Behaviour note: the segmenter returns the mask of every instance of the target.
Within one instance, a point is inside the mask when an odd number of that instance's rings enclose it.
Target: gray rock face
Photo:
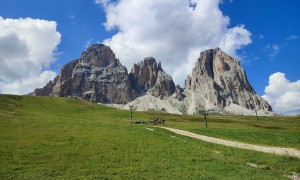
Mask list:
[[[102,44],[95,44],[90,47],[84,52],[82,53],[81,58],[73,61],[65,65],[61,68],[60,73],[56,78],[57,80],[53,86],[52,91],[50,95],[57,96],[74,96],[92,101],[106,103],[126,103],[134,100],[137,96],[136,92],[132,88],[128,76],[127,69],[119,61],[109,47]],[[49,95],[48,93],[40,95]]]
[[[151,99],[160,98],[159,102],[163,105],[169,104],[168,109],[172,112],[179,112],[190,114],[194,114],[201,110],[218,108],[225,111],[242,107],[248,110],[253,110],[272,111],[271,106],[257,94],[249,83],[245,73],[239,62],[226,54],[219,49],[212,49],[202,52],[193,70],[192,75],[187,77],[185,81],[185,89],[175,86],[171,76],[164,71],[160,63],[157,63],[155,59],[151,57],[146,58],[134,66],[129,74],[126,68],[116,58],[110,47],[100,44],[95,44],[82,53],[80,58],[70,62],[62,67],[59,74],[54,80],[49,82],[45,87],[37,89],[28,95],[39,96],[72,96],[96,102],[120,104],[124,104],[134,100],[139,96],[147,95],[152,97]],[[149,102],[140,103],[144,106]],[[149,100],[149,98],[139,98],[144,99]]]
[[[245,72],[237,60],[229,56],[218,48],[216,49],[212,49],[201,52],[199,59],[197,61],[191,77],[188,76],[185,82],[186,90],[190,93],[194,94],[199,95],[207,102],[211,105],[216,107],[223,108],[230,105],[230,103],[233,103],[251,110],[258,109],[272,111],[272,109],[268,102],[263,99],[258,95],[256,93],[248,81]]]
[[[27,95],[34,96],[48,96],[52,93],[53,89],[53,88],[55,85],[58,79],[58,75],[57,77],[55,77],[53,81],[48,82],[43,88],[37,88],[32,92]]]
[[[180,101],[181,101],[186,97],[183,93],[183,89],[178,85],[176,85],[174,95],[173,93],[172,97],[179,100]]]
[[[115,55],[109,47],[102,44],[97,44],[90,46],[87,50],[83,52],[79,61],[79,63],[87,64],[91,66],[98,67],[107,67],[112,63],[117,63],[116,60]]]
[[[49,94],[51,95],[58,96],[64,96],[65,92],[69,85],[68,83],[72,78],[73,71],[76,66],[79,62],[79,59],[76,59],[66,64],[60,69],[60,73],[59,74],[56,78],[57,80],[53,87],[53,91]]]
[[[135,90],[139,95],[144,95],[147,91],[151,94],[156,97],[160,97],[161,98],[171,96],[175,91],[175,85],[171,77],[171,76],[164,72],[162,68],[160,63],[157,64],[156,60],[153,57],[150,57],[146,58],[137,64],[134,64],[134,65],[129,76],[132,85]]]

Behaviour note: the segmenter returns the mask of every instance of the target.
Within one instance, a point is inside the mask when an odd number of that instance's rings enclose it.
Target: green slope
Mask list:
[[[36,97],[4,95],[0,95],[0,179],[122,179],[126,178],[133,179],[284,179],[293,172],[300,173],[300,160],[296,158],[272,155],[258,152],[227,147],[204,142],[190,138],[173,134],[165,130],[147,125],[133,125],[129,123],[129,111],[115,109],[72,98]],[[165,113],[147,112],[134,112],[134,117],[139,119],[148,120],[155,117],[161,117],[167,120],[165,126],[175,127],[213,136],[260,144],[299,148],[299,117],[261,118],[257,124],[253,117],[209,115],[209,129],[204,129],[203,117],[170,115]],[[255,168],[250,166],[246,163],[255,163],[261,167]]]

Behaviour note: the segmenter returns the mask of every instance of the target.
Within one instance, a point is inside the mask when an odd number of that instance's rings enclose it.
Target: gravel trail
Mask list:
[[[194,138],[199,139],[204,141],[213,143],[227,146],[234,147],[251,150],[257,151],[274,154],[281,155],[285,155],[300,158],[300,151],[292,148],[285,148],[273,147],[263,146],[251,144],[243,143],[234,141],[211,137],[203,135],[196,134],[188,131],[176,129],[175,128],[163,127],[159,127],[168,130],[177,134]]]

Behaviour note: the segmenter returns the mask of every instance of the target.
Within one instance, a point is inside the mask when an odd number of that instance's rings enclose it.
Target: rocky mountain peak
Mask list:
[[[80,58],[69,62],[62,67],[58,76],[48,83],[45,87],[37,89],[29,95],[38,96],[69,96],[76,97],[96,102],[119,104],[125,104],[133,101],[139,96],[146,97],[141,99],[145,99],[144,105],[148,103],[149,98],[160,103],[154,105],[163,109],[174,109],[170,112],[179,112],[190,114],[196,114],[205,108],[207,110],[215,108],[227,112],[236,112],[235,109],[244,109],[243,112],[254,110],[271,111],[271,106],[257,94],[249,83],[245,72],[238,61],[225,53],[219,48],[211,49],[201,52],[200,56],[197,60],[191,76],[188,75],[185,81],[185,89],[175,85],[171,76],[166,73],[163,69],[161,63],[156,61],[154,57],[148,57],[133,65],[129,75],[125,66],[123,66],[109,47],[102,44],[94,44],[81,54]],[[169,104],[168,106],[163,106]]]
[[[265,100],[258,96],[248,81],[246,74],[239,62],[235,58],[231,57],[224,52],[217,48],[215,49],[211,49],[201,52],[194,69],[193,68],[192,76],[187,78],[185,82],[186,89],[191,92],[200,95],[204,99],[212,106],[223,108],[233,103],[251,110],[257,109],[261,109],[271,111],[271,107]]]
[[[175,91],[175,86],[171,76],[165,73],[161,66],[161,63],[157,63],[153,57],[148,57],[133,66],[131,73],[129,75],[125,66],[123,66],[115,56],[112,50],[108,46],[101,44],[93,44],[82,53],[80,58],[66,64],[62,67],[58,76],[52,81],[48,83],[45,87],[36,90],[30,95],[40,95],[45,96],[49,95],[60,96],[74,96],[92,101],[107,103],[126,103],[134,99],[139,95],[149,93],[156,97],[162,97],[171,96]]]
[[[141,62],[140,60],[139,64],[144,64],[146,66],[150,66],[154,64],[156,64],[156,59],[152,57],[148,57],[144,58]]]
[[[91,65],[98,67],[106,67],[111,64],[114,63],[118,63],[113,52],[110,48],[109,46],[105,46],[104,44],[94,44],[87,48],[87,50],[82,53],[81,56],[79,63],[83,63]]]
[[[85,50],[79,59],[70,62],[62,67],[59,75],[52,83],[48,83],[47,88],[42,88],[49,91],[45,94],[46,91],[36,90],[34,91],[40,93],[35,95],[74,96],[92,101],[106,103],[126,103],[136,98],[137,96],[135,92],[132,88],[128,76],[128,72],[125,66],[123,66],[115,56],[113,52],[109,47],[102,44],[94,44]],[[52,91],[49,93],[50,85],[52,85]]]
[[[213,50],[216,51],[223,51],[218,47],[217,47]]]
[[[166,74],[162,68],[161,63],[157,63],[155,59],[152,57],[148,57],[134,65],[129,76],[130,79],[134,89],[141,95],[146,94],[144,93],[149,92],[156,97],[163,97],[172,95],[175,91],[175,86],[173,81],[170,75]]]

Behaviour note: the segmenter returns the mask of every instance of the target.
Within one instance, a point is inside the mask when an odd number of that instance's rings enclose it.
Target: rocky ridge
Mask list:
[[[202,111],[207,110],[220,113],[249,114],[253,114],[253,110],[259,110],[260,114],[268,114],[272,110],[270,105],[258,95],[257,95],[247,79],[246,74],[238,61],[220,50],[219,48],[211,49],[201,52],[193,70],[192,75],[187,77],[185,81],[185,89],[181,88],[179,85],[175,86],[171,76],[166,73],[163,69],[160,62],[158,64],[153,57],[146,58],[134,65],[129,74],[125,66],[122,65],[109,47],[102,44],[95,44],[82,53],[80,58],[70,62],[62,67],[59,74],[54,80],[49,82],[45,87],[37,89],[29,95],[38,96],[69,96],[76,97],[100,103],[109,104],[113,106],[128,109],[129,105],[134,107],[137,110],[158,110],[180,114],[197,114]]]
[[[131,73],[128,74],[127,68],[123,66],[109,47],[102,44],[94,44],[82,53],[80,58],[68,63],[61,68],[59,75],[54,80],[49,82],[45,87],[37,89],[29,95],[42,96],[53,96],[68,97],[68,96],[80,98],[95,102],[104,103],[108,103],[125,104],[144,94],[149,93],[154,96],[162,98],[173,94],[175,90],[175,85],[170,75],[166,74],[162,68],[160,63],[157,64],[156,60],[152,57],[146,58],[139,63],[134,65]]]
[[[156,61],[153,57],[148,57],[138,63],[139,64],[134,64],[130,74],[129,73],[129,77],[133,86],[133,87],[139,95],[144,95],[148,92],[149,93],[155,97],[158,97],[162,99],[163,97],[167,97],[171,95],[175,92],[175,85],[171,77],[171,76],[164,72],[159,61],[158,65]]]

